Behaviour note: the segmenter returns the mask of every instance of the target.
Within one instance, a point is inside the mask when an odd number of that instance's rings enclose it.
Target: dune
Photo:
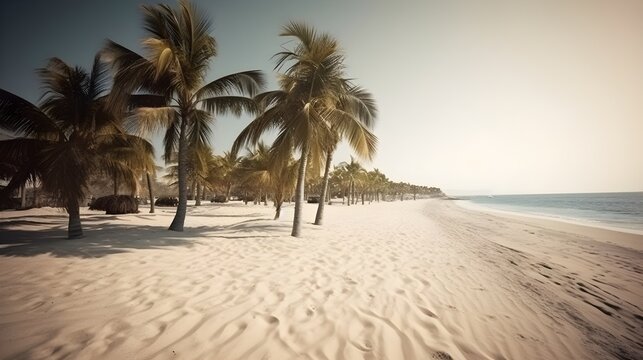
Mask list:
[[[185,233],[167,231],[174,209],[158,208],[156,214],[105,215],[84,209],[82,216],[86,238],[65,240],[66,216],[56,208],[0,213],[0,358],[14,359],[443,359],[634,359],[643,357],[643,273],[643,236],[550,221],[464,209],[449,201],[420,200],[355,206],[329,205],[323,228],[305,223],[302,238],[289,237],[293,207],[284,208],[281,220],[272,221],[273,208],[260,205],[212,204],[189,208]],[[304,219],[313,219],[315,206],[307,205]]]

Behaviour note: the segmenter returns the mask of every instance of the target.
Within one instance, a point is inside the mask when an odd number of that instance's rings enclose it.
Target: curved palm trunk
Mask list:
[[[317,210],[314,225],[322,225],[324,208],[325,206],[328,189],[329,177],[331,164],[332,160],[332,155],[333,157],[332,151],[329,151],[327,155],[325,170],[324,174],[322,187],[319,204]]]
[[[151,179],[149,172],[146,172],[146,175],[148,188],[150,203],[150,209],[149,213],[154,213],[155,209],[154,206],[154,197],[152,184]]]
[[[306,167],[307,163],[308,151],[308,143],[302,149],[297,181],[295,199],[295,208],[294,213],[293,226],[291,235],[295,237],[301,237],[302,208],[304,201],[305,179]]]
[[[168,230],[177,231],[183,231],[185,218],[187,210],[187,165],[188,161],[186,131],[187,125],[187,120],[183,114],[181,121],[181,125],[179,139],[178,174],[179,200],[175,216]]]
[[[69,215],[68,230],[68,239],[73,239],[83,237],[82,225],[81,224],[79,212],[79,205],[77,199],[69,202],[67,209]]]

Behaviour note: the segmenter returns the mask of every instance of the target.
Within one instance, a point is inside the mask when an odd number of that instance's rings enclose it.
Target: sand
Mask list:
[[[451,201],[419,200],[360,206],[328,206],[324,227],[304,224],[302,238],[289,237],[292,207],[285,208],[280,221],[272,221],[272,208],[259,205],[210,205],[190,208],[184,234],[166,231],[174,210],[157,208],[157,214],[107,215],[85,210],[82,216],[86,237],[78,240],[65,240],[66,215],[56,209],[42,209],[0,213],[0,358],[157,359],[630,359],[643,358],[643,304],[642,253],[643,236],[538,219],[482,212],[462,208]],[[314,218],[314,205],[305,206],[305,220]]]

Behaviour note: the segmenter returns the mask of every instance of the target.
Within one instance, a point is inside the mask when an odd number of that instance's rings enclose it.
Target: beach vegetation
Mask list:
[[[176,152],[179,202],[175,216],[168,229],[182,232],[187,209],[189,158],[190,148],[209,144],[212,124],[216,115],[230,114],[240,115],[244,112],[256,112],[255,102],[249,96],[253,96],[262,88],[264,81],[261,71],[253,70],[227,75],[210,82],[205,81],[211,61],[218,54],[216,40],[211,34],[211,21],[192,4],[181,0],[176,8],[163,4],[142,6],[146,36],[141,43],[146,53],[141,55],[113,41],[108,41],[103,52],[114,69],[114,91],[120,96],[115,96],[111,104],[116,106],[134,94],[145,96],[137,108],[136,119],[140,128],[152,132],[164,129],[164,153],[167,157]]]
[[[69,65],[58,58],[51,58],[45,67],[37,71],[42,82],[44,91],[40,103],[36,105],[10,92],[0,89],[0,127],[13,133],[13,138],[0,141],[0,162],[11,165],[15,170],[8,184],[2,191],[2,197],[8,197],[10,192],[26,183],[39,181],[43,190],[55,205],[64,207],[69,215],[68,238],[77,238],[83,235],[80,217],[80,204],[84,203],[87,193],[87,186],[91,176],[98,173],[108,176],[116,176],[132,187],[136,186],[136,164],[143,163],[153,152],[152,145],[142,138],[126,133],[121,124],[125,109],[109,107],[109,80],[107,68],[100,56],[96,56],[90,71]]]

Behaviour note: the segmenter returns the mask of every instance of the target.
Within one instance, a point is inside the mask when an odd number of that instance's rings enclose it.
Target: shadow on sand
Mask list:
[[[265,219],[250,219],[226,226],[203,226],[188,228],[183,232],[168,231],[166,226],[155,226],[145,225],[137,226],[109,223],[104,221],[115,220],[118,216],[90,216],[82,219],[84,234],[83,238],[70,240],[66,238],[66,218],[57,217],[57,221],[43,219],[39,217],[35,220],[12,220],[0,222],[0,256],[12,256],[25,257],[46,254],[56,257],[96,258],[141,249],[159,249],[178,246],[191,247],[205,240],[227,239],[231,240],[249,238],[273,238],[289,234],[289,224]],[[21,225],[44,225],[48,229],[38,230],[19,230],[10,228]]]

